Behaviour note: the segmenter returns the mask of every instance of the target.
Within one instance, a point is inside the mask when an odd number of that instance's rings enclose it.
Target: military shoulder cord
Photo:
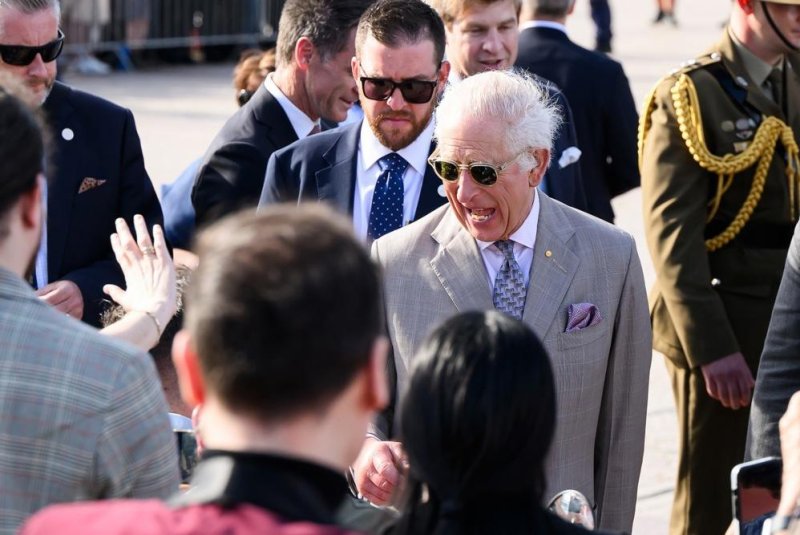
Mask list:
[[[709,211],[706,222],[710,222],[717,213],[723,195],[731,185],[736,174],[750,167],[758,160],[751,188],[746,199],[732,222],[718,235],[705,241],[706,250],[714,251],[722,247],[735,238],[748,222],[761,198],[772,158],[779,138],[787,152],[786,174],[789,192],[790,213],[792,221],[796,220],[797,204],[798,170],[800,166],[800,154],[792,129],[777,117],[772,116],[764,118],[748,148],[740,154],[727,154],[721,157],[712,154],[706,147],[695,85],[686,74],[681,74],[670,90],[681,135],[689,152],[700,167],[718,175],[716,194],[709,204]],[[645,138],[652,124],[650,117],[655,108],[655,88],[647,98],[640,125],[638,142],[639,164],[641,168]]]

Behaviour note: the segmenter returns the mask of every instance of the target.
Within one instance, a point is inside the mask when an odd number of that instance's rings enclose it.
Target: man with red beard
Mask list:
[[[352,216],[356,235],[370,241],[424,216],[446,202],[445,191],[426,161],[434,148],[432,141],[434,108],[448,77],[449,63],[444,61],[445,33],[441,19],[427,4],[418,0],[380,0],[369,8],[360,19],[356,34],[356,54],[351,63],[353,76],[357,83],[365,120],[298,141],[274,153],[269,161],[259,206],[286,201],[321,200]]]

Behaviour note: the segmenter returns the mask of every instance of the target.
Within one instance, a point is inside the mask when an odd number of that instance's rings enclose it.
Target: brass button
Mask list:
[[[549,258],[552,257],[553,254],[551,250],[547,250],[545,253],[545,256]]]

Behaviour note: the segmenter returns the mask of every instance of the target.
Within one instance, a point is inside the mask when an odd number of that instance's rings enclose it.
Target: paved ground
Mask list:
[[[200,157],[216,132],[236,107],[230,85],[231,64],[156,68],[132,73],[119,73],[103,78],[70,77],[67,81],[132,109],[137,121],[148,169],[155,183],[169,182],[194,159]],[[641,105],[647,92],[659,78],[683,61],[703,51],[719,37],[722,21],[727,18],[730,2],[726,0],[679,1],[677,8],[678,28],[650,26],[655,2],[639,0],[611,0],[614,17],[614,54],[623,64],[630,79],[636,100]],[[634,533],[645,535],[666,535],[676,460],[676,421],[671,393],[661,357],[655,354],[651,373],[646,444]],[[653,271],[643,238],[639,193],[637,189],[615,200],[618,224],[636,237],[648,284],[653,280]],[[592,46],[593,31],[588,12],[588,1],[580,0],[569,25],[572,37],[585,46]]]

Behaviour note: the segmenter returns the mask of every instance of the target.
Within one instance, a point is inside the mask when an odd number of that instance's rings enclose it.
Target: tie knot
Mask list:
[[[776,67],[771,70],[771,71],[768,77],[770,87],[772,91],[773,99],[778,105],[782,105],[783,95],[783,70]]]
[[[408,165],[408,163],[403,157],[396,153],[392,152],[384,156],[378,160],[379,165],[382,171],[387,171],[400,174],[404,173]]]
[[[515,260],[513,253],[514,244],[513,240],[500,240],[495,242],[496,247],[501,251],[506,259],[511,260]]]

